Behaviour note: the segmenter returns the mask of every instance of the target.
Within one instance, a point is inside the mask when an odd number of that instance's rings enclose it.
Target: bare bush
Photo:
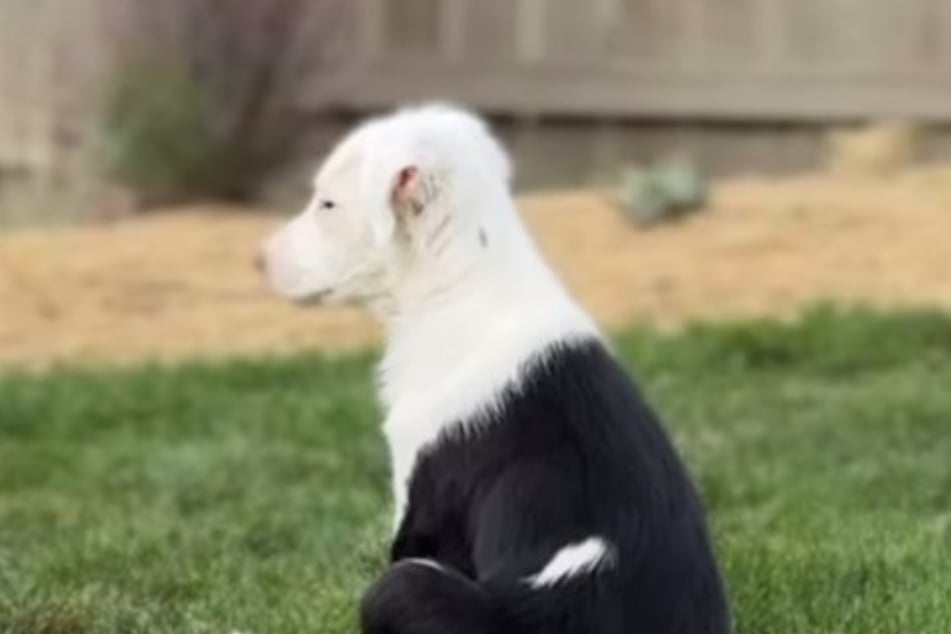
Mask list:
[[[316,72],[326,63],[338,36],[345,0],[127,0],[118,5],[114,31],[120,63],[107,100],[104,117],[109,163],[117,177],[138,192],[145,202],[168,202],[195,197],[244,198],[254,195],[265,179],[294,156],[301,133],[301,118],[293,107],[301,102]]]

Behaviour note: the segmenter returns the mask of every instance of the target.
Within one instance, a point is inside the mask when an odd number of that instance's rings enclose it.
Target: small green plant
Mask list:
[[[708,197],[708,187],[704,176],[694,163],[684,160],[669,160],[646,169],[628,167],[622,171],[617,195],[619,204],[624,214],[629,218],[639,224],[651,224],[673,219],[700,209],[706,204]]]
[[[305,120],[294,109],[303,102],[302,91],[312,90],[315,71],[323,64],[339,14],[346,8],[346,0],[261,0],[251,3],[244,0],[131,0],[116,29],[117,59],[130,61],[120,64],[105,96],[103,114],[104,159],[109,172],[145,205],[166,204],[198,199],[246,199],[255,196],[273,173],[296,158]]]

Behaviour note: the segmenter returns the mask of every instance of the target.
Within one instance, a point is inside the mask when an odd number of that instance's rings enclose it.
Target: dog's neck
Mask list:
[[[462,226],[444,221],[436,212],[414,233],[413,256],[403,261],[399,278],[375,310],[386,326],[386,350],[379,368],[380,395],[387,414],[384,429],[390,446],[397,520],[401,515],[406,497],[405,485],[419,451],[445,434],[478,421],[481,413],[494,409],[507,388],[518,385],[527,362],[554,343],[599,336],[593,322],[569,295],[546,264],[521,223],[508,194],[495,198],[490,214],[475,214],[479,222]],[[450,240],[439,239],[449,231]]]
[[[593,335],[597,332],[588,316],[579,308],[552,273],[519,222],[514,209],[507,209],[496,220],[460,233],[455,245],[444,250],[440,260],[421,258],[405,282],[392,294],[390,310],[383,312],[388,344],[380,370],[382,400],[388,409],[392,424],[398,424],[403,412],[411,411],[442,424],[469,417],[476,411],[491,404],[506,384],[516,379],[524,361],[553,342],[577,336]]]
[[[391,297],[391,310],[382,312],[387,334],[386,351],[379,369],[381,399],[388,415],[384,424],[392,453],[397,517],[405,500],[404,484],[419,450],[446,432],[477,421],[480,413],[494,409],[506,388],[517,386],[528,361],[555,343],[599,336],[593,322],[559,283],[524,230],[513,209],[505,209],[510,216],[460,234],[463,240],[438,261],[420,261],[419,277],[409,279]],[[484,231],[469,241],[468,233]]]

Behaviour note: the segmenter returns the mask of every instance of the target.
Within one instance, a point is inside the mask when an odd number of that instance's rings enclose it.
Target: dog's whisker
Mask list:
[[[440,238],[451,225],[452,221],[451,217],[447,215],[442,218],[438,224],[426,238],[426,247],[431,249],[434,241]]]

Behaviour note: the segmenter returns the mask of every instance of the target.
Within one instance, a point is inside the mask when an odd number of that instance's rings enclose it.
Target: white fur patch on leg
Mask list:
[[[411,564],[418,565],[431,568],[441,572],[443,571],[443,567],[437,562],[431,559],[421,558],[407,558],[409,559],[401,560],[407,564]]]
[[[566,546],[559,550],[548,563],[541,572],[525,579],[533,588],[538,589],[554,585],[569,578],[592,572],[602,566],[612,564],[616,555],[614,547],[605,540],[599,537],[592,537],[580,542]]]

